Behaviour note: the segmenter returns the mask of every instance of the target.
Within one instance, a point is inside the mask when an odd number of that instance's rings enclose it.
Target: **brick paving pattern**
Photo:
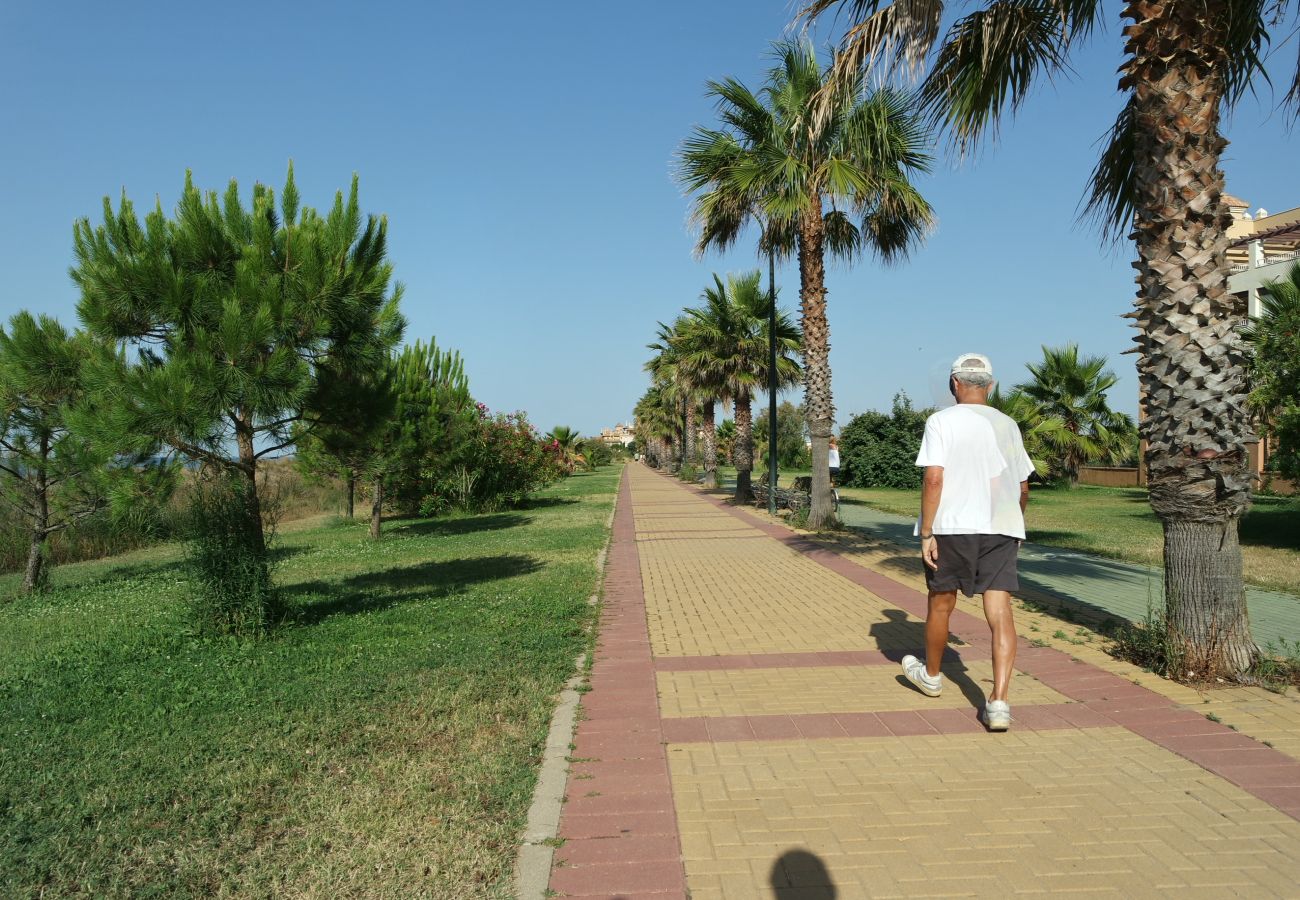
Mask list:
[[[1102,658],[1021,643],[1011,697],[1016,724],[1005,734],[987,734],[975,718],[991,681],[987,627],[971,603],[954,613],[944,696],[928,699],[900,679],[896,660],[921,648],[924,597],[909,574],[880,565],[871,547],[811,539],[639,466],[628,465],[621,489],[590,691],[583,699],[551,887],[559,895],[593,898],[819,898],[1047,895],[1128,897],[1299,897],[1300,886],[1300,760],[1205,717],[1198,696]],[[1253,715],[1274,734],[1300,733],[1300,705],[1256,699]]]

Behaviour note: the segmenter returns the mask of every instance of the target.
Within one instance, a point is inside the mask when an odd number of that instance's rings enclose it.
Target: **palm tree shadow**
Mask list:
[[[874,638],[886,658],[900,662],[904,656],[910,653],[924,660],[925,634],[924,623],[910,619],[907,613],[899,609],[885,609],[884,614],[888,621],[873,623],[868,630],[869,635]],[[982,687],[968,675],[968,668],[959,653],[950,646],[945,649],[941,670],[946,679],[957,687],[974,708],[982,710],[987,700]],[[895,680],[908,689],[920,693],[919,689],[900,674]]]
[[[335,582],[316,581],[295,585],[286,590],[285,603],[293,611],[289,618],[294,624],[307,625],[316,624],[334,615],[381,611],[410,601],[440,598],[460,593],[474,585],[534,573],[543,567],[534,557],[517,554],[500,554],[491,556],[443,561],[432,561],[357,575]]]
[[[782,900],[834,900],[838,895],[838,890],[826,865],[820,857],[810,851],[800,849],[787,851],[774,861],[770,875],[770,884],[776,897]]]

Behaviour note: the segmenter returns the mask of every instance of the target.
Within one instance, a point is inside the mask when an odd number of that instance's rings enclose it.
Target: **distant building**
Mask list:
[[[1261,208],[1252,217],[1247,203],[1229,195],[1224,195],[1235,220],[1227,232],[1231,242],[1228,254],[1229,273],[1228,289],[1247,302],[1247,313],[1253,317],[1259,314],[1259,288],[1267,282],[1286,278],[1291,266],[1300,260],[1300,206],[1274,215]]]
[[[635,441],[635,435],[633,427],[629,424],[621,423],[611,428],[602,429],[598,439],[608,445],[614,445],[631,446]]]

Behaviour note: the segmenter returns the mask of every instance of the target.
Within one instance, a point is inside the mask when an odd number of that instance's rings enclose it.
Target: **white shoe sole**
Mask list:
[[[990,731],[1007,731],[1011,722],[1010,716],[1005,719],[993,719],[985,714],[981,716],[981,720]]]
[[[942,690],[942,685],[937,689],[929,686],[924,682],[918,678],[913,677],[905,666],[902,673],[906,679],[925,695],[932,698],[941,696]]]

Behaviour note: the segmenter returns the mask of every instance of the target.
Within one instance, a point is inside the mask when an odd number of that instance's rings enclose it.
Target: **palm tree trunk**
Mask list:
[[[715,401],[710,398],[705,401],[702,410],[703,454],[703,480],[702,484],[705,489],[712,490],[717,488],[717,435],[715,423]]]
[[[737,471],[735,498],[736,502],[747,503],[752,502],[754,498],[751,483],[754,455],[751,397],[748,393],[741,393],[734,399],[736,430],[736,438],[733,452],[733,456]]]
[[[805,413],[810,434],[812,459],[811,502],[808,523],[809,529],[822,529],[836,524],[829,474],[829,440],[832,434],[834,417],[829,360],[829,328],[826,315],[824,248],[824,228],[821,197],[817,193],[800,221],[798,248],[801,288],[801,321],[804,337],[805,383]]]
[[[1140,353],[1138,367],[1148,413],[1142,424],[1151,504],[1165,531],[1165,594],[1169,642],[1184,671],[1201,677],[1243,674],[1259,653],[1250,636],[1237,534],[1238,522],[1250,502],[1250,483],[1245,446],[1251,435],[1246,410],[1245,353],[1239,330],[1245,311],[1226,287],[1226,231],[1232,219],[1222,199],[1224,179],[1218,163],[1227,142],[1219,134],[1219,114],[1223,91],[1222,29],[1228,27],[1227,12],[1207,15],[1201,5],[1164,0],[1144,0],[1128,5],[1127,61],[1121,87],[1133,90],[1135,238],[1139,287],[1135,313]]]
[[[688,402],[686,406],[685,421],[683,440],[684,453],[683,458],[683,467],[695,465],[697,456],[696,411],[694,402]]]

